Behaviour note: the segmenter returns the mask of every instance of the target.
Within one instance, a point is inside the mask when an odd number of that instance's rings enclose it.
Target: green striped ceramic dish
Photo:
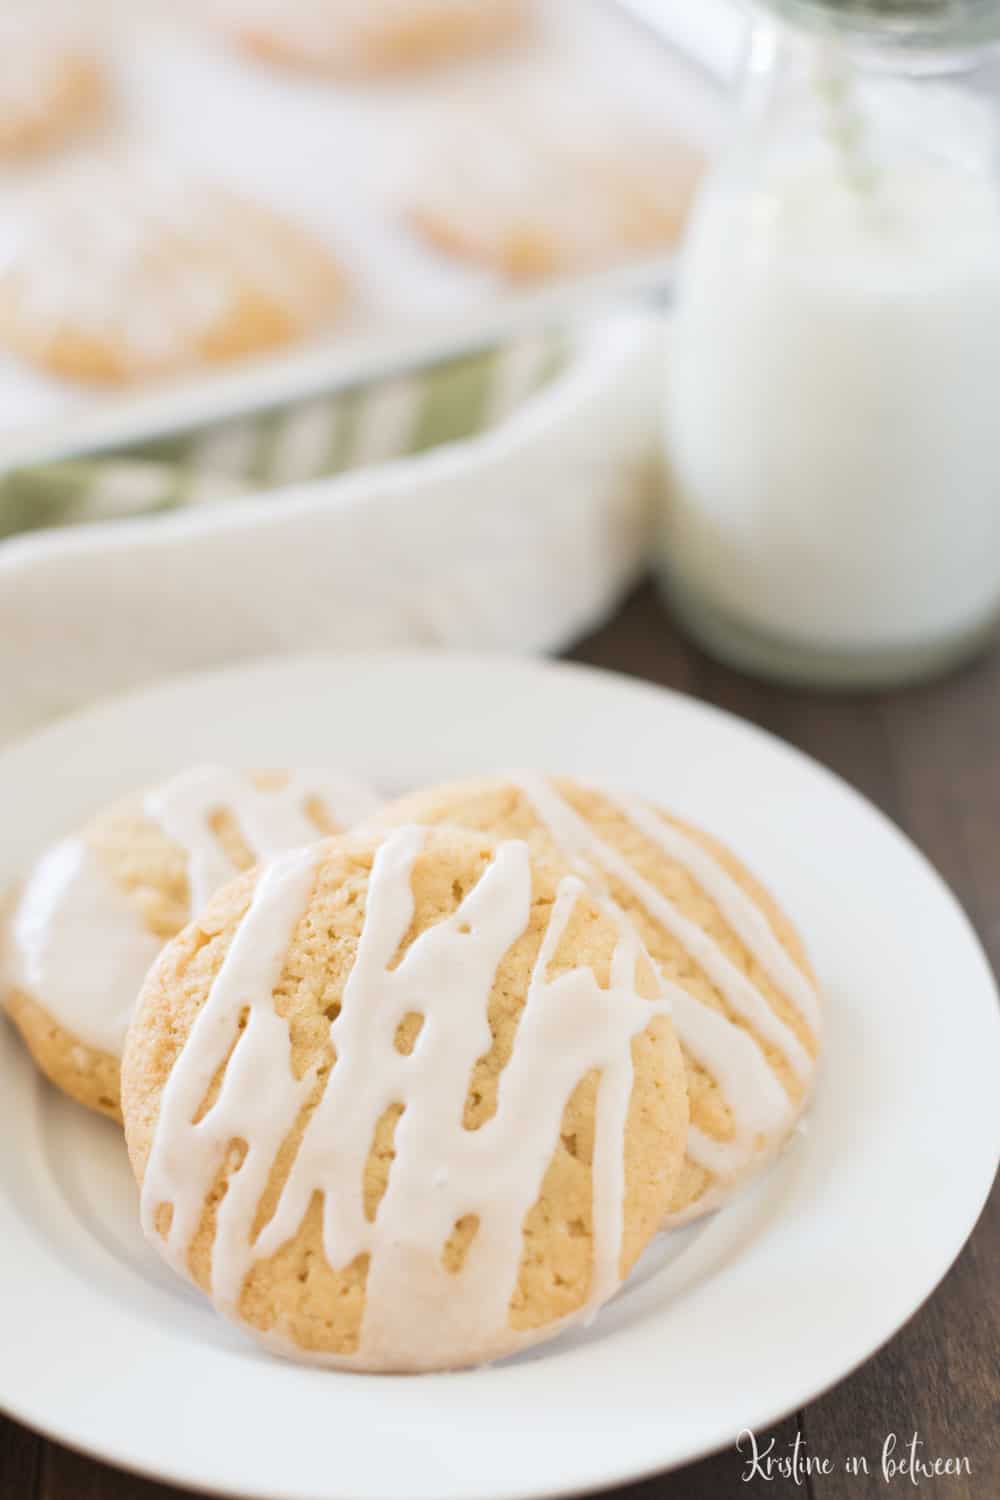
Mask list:
[[[9,471],[0,478],[0,537],[41,528],[103,521],[216,502],[330,476],[475,436],[502,421],[516,406],[565,367],[570,351],[569,335],[549,331],[496,349],[464,356],[372,384],[342,389],[324,396],[287,402],[219,423],[190,428],[165,439],[136,444],[120,450]]]

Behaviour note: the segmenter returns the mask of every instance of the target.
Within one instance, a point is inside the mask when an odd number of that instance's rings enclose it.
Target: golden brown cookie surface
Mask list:
[[[70,1030],[59,1024],[47,1010],[22,989],[12,989],[5,996],[5,1009],[17,1028],[37,1067],[61,1092],[92,1110],[120,1122],[120,1057],[81,1042]]]
[[[501,1357],[599,1304],[614,1291],[659,1223],[681,1162],[687,1115],[682,1063],[669,1020],[651,999],[657,979],[637,943],[561,863],[531,855],[526,845],[462,831],[409,828],[348,836],[287,857],[231,884],[169,945],[149,976],[129,1034],[122,1079],[127,1142],[142,1194],[146,1231],[176,1269],[210,1293],[218,1307],[283,1352],[366,1369],[409,1370],[459,1366]]]

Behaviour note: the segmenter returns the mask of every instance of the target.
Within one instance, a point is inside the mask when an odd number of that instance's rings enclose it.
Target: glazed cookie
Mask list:
[[[6,1009],[22,1034],[38,1067],[63,1091],[87,1106],[120,1120],[119,1064],[128,1021],[145,974],[162,948],[219,887],[258,859],[323,837],[370,815],[377,803],[367,788],[325,772],[240,772],[204,766],[186,772],[142,795],[124,800],[93,819],[82,832],[51,847],[39,859],[16,894],[6,924],[4,955]]]
[[[85,381],[126,382],[246,357],[295,341],[330,324],[342,306],[345,284],[339,266],[323,244],[276,212],[216,186],[189,180],[158,166],[104,160],[81,162],[45,181],[24,211],[0,274],[0,335],[16,352],[54,374]]]
[[[683,1066],[654,970],[629,927],[560,862],[532,855],[526,844],[459,830],[410,827],[338,838],[278,859],[228,885],[163,953],[146,980],[128,1037],[122,1073],[128,1151],[139,1183],[145,1232],[173,1267],[278,1353],[359,1369],[402,1372],[467,1366],[509,1354],[589,1315],[615,1291],[662,1218],[681,1161],[687,1113]]]
[[[668,1222],[677,1223],[718,1205],[736,1184],[765,1162],[787,1138],[809,1096],[819,1046],[820,1012],[816,984],[799,937],[768,892],[720,842],[640,799],[534,774],[445,785],[418,792],[384,808],[379,822],[456,823],[500,836],[526,838],[536,850],[556,847],[629,918],[661,972],[687,1065],[691,1123],[685,1163],[672,1195]]]
[[[702,164],[697,151],[676,137],[630,126],[619,129],[601,113],[599,134],[590,121],[577,132],[548,108],[540,110],[513,97],[502,107],[472,109],[460,119],[454,113],[431,143],[417,181],[409,186],[405,214],[413,230],[437,249],[517,281],[602,269],[622,259],[669,250],[679,238]]]
[[[244,50],[260,58],[286,66],[348,77],[398,73],[496,49],[524,31],[532,6],[531,0],[254,0],[213,0],[211,11],[219,26]]]
[[[99,118],[108,98],[104,67],[65,16],[18,0],[7,0],[0,14],[0,159],[8,159],[45,149],[72,137]]]

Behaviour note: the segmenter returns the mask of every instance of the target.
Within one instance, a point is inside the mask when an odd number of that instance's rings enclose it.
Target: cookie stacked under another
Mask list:
[[[535,850],[555,851],[573,862],[595,889],[606,892],[634,928],[661,972],[685,1055],[692,1119],[686,1157],[670,1203],[670,1222],[679,1222],[720,1204],[737,1183],[762,1166],[786,1140],[810,1094],[819,1047],[820,1017],[816,984],[799,937],[771,896],[734,856],[716,840],[638,798],[538,774],[445,784],[417,792],[382,810],[386,822],[454,823],[528,841]]]
[[[260,859],[349,826],[375,810],[375,795],[358,783],[328,772],[280,771],[240,772],[209,766],[192,769],[138,796],[130,797],[99,814],[78,833],[49,848],[30,871],[10,905],[4,949],[6,1007],[40,1068],[60,1089],[87,1106],[120,1120],[119,1073],[126,1029],[144,976],[166,941],[175,935],[218,887]]]

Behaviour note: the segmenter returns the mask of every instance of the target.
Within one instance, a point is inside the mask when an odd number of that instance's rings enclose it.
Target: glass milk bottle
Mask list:
[[[1000,0],[767,0],[755,9],[734,146],[708,179],[695,209],[679,270],[676,312],[669,339],[665,433],[668,482],[660,535],[660,570],[669,602],[695,637],[721,658],[769,675],[816,683],[888,683],[936,671],[987,639],[1000,611],[1000,58]]]

